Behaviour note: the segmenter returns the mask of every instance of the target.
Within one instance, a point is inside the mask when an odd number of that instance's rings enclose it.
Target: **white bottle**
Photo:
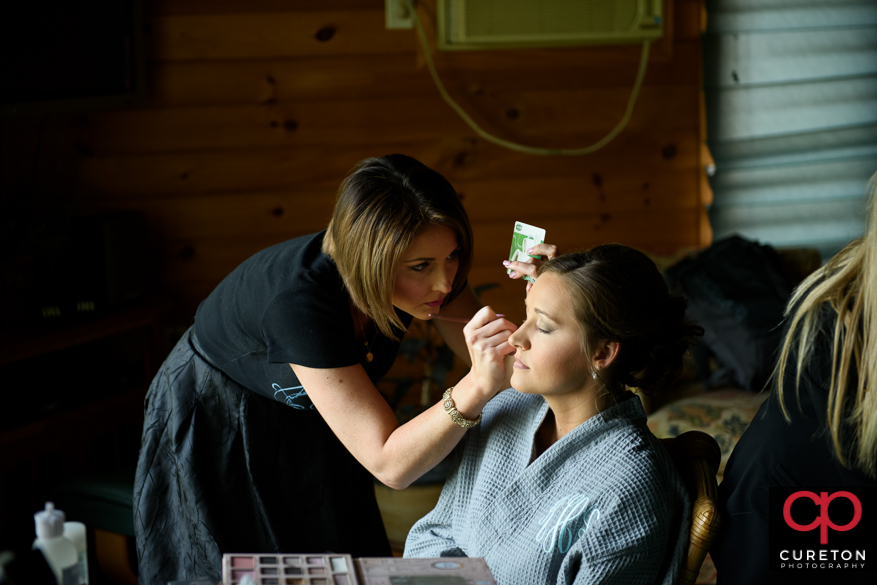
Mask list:
[[[40,550],[54,573],[59,585],[78,585],[78,558],[75,547],[70,541],[63,537],[64,523],[65,517],[63,512],[55,509],[53,502],[46,502],[45,510],[34,514],[36,537],[32,547]]]
[[[87,544],[86,527],[82,522],[66,521],[63,525],[63,537],[71,542],[74,546],[76,550],[78,559],[78,585],[88,585],[88,573]]]

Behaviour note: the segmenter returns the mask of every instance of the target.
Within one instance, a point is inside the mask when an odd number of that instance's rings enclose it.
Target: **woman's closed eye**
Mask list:
[[[545,329],[539,326],[538,322],[536,326],[537,331],[538,331],[544,334],[550,334],[553,330],[549,329]],[[523,327],[529,319],[523,319],[525,320],[521,322],[521,327]]]

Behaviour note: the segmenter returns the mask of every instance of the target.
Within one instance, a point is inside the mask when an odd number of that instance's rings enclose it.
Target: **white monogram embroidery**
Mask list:
[[[559,552],[566,553],[572,545],[575,536],[582,536],[592,521],[600,516],[599,510],[590,505],[590,497],[580,494],[573,494],[564,497],[557,501],[543,518],[539,522],[541,527],[537,533],[536,538],[546,553],[551,553],[556,546]],[[582,527],[576,532],[573,525],[578,517],[582,517]]]

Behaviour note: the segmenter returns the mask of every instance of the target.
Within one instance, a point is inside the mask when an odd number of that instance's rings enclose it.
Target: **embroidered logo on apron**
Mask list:
[[[303,410],[305,409],[316,410],[314,404],[306,405],[296,403],[295,400],[302,397],[309,402],[306,391],[304,389],[302,385],[298,386],[286,388],[281,388],[279,384],[273,382],[272,387],[274,391],[274,395],[275,399],[285,403],[293,408]]]

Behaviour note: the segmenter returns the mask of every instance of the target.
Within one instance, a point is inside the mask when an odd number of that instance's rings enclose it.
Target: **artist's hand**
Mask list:
[[[540,256],[540,258],[527,258],[524,262],[504,260],[503,265],[507,268],[513,270],[508,276],[513,279],[518,279],[526,275],[531,277],[535,280],[538,269],[543,264],[542,255],[548,260],[555,258],[558,254],[557,247],[550,244],[540,243],[525,251],[529,254],[535,256]],[[533,285],[533,282],[527,281],[526,291],[529,292]]]
[[[517,326],[504,318],[497,318],[496,314],[488,305],[479,310],[464,328],[466,343],[470,354],[472,366],[468,375],[473,377],[476,386],[484,391],[489,391],[491,396],[497,392],[506,379],[504,356],[515,352],[515,348],[508,343],[509,336],[517,330]]]

